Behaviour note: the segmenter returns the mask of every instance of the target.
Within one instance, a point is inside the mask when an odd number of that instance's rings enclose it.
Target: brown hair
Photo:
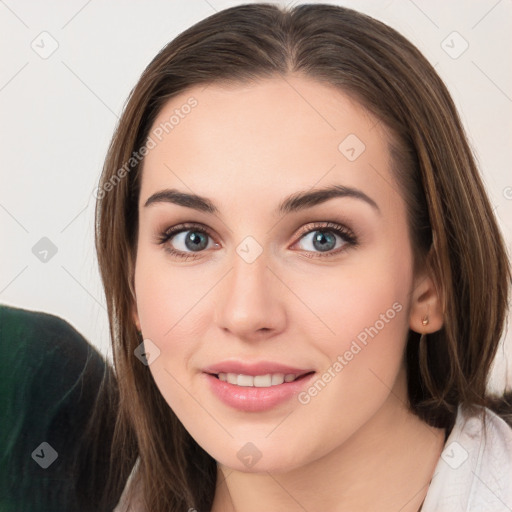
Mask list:
[[[287,9],[268,4],[247,4],[223,10],[190,27],[163,48],[145,70],[129,98],[109,148],[100,183],[96,213],[96,247],[108,307],[115,368],[119,383],[120,407],[116,429],[116,441],[120,458],[114,461],[116,467],[132,462],[135,450],[140,456],[140,480],[145,491],[146,507],[153,512],[194,509],[209,510],[215,490],[216,462],[193,440],[160,394],[147,367],[138,362],[132,351],[140,342],[132,317],[134,272],[138,225],[138,201],[143,160],[133,159],[133,154],[143,147],[156,116],[169,99],[195,85],[221,82],[236,84],[295,73],[338,87],[342,93],[350,95],[379,119],[390,134],[390,149],[395,177],[406,203],[416,266],[427,265],[438,285],[445,315],[444,327],[420,344],[420,335],[410,330],[407,346],[408,389],[411,410],[430,425],[451,430],[458,407],[492,406],[485,392],[490,368],[496,353],[506,317],[510,270],[505,247],[457,112],[446,86],[420,51],[396,31],[371,17],[346,8],[329,5],[301,5]],[[117,470],[112,472],[112,481],[116,481]]]

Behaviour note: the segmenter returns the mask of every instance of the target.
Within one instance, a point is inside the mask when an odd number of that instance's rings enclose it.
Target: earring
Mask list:
[[[421,333],[421,334],[419,342],[421,346],[425,341],[426,337],[426,333],[425,332]],[[422,320],[422,325],[425,326],[429,323],[429,320],[428,315],[425,315]]]

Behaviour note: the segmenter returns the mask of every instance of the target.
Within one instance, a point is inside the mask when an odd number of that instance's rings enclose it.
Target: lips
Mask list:
[[[313,370],[306,370],[271,362],[263,362],[250,364],[232,361],[227,361],[208,367],[204,371],[209,374],[215,376],[220,380],[234,385],[246,387],[269,387],[283,384],[283,382],[292,382],[301,377],[311,372]]]
[[[247,412],[262,412],[270,409],[290,399],[306,386],[315,372],[314,370],[294,367],[272,362],[244,363],[237,361],[225,361],[203,369],[203,373],[210,388],[214,395],[224,403],[236,409]]]

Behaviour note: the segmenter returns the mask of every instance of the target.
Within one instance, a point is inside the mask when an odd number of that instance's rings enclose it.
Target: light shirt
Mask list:
[[[430,485],[420,512],[512,512],[512,428],[500,417],[489,409],[485,409],[487,413],[487,436],[484,435],[482,415],[468,416],[459,405],[455,422],[434,471]],[[140,489],[134,489],[133,499],[129,507],[128,492],[138,465],[138,459],[128,480],[120,500],[113,512],[145,512],[141,502]]]
[[[482,416],[468,416],[459,405],[455,424],[445,444],[443,451],[435,469],[421,512],[512,512],[512,428],[500,417],[487,408],[487,436],[484,435]]]

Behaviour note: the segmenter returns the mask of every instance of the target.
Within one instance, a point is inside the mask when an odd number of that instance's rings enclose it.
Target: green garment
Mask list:
[[[112,385],[106,392],[100,385],[106,371],[109,376],[112,372],[100,354],[67,322],[53,315],[0,305],[0,512],[65,512],[98,511],[98,498],[105,483],[105,469],[109,460],[115,410],[104,406],[97,421],[97,436],[86,430],[88,421],[92,416],[96,402],[105,404],[104,396],[112,397]],[[111,497],[112,509],[120,495]],[[80,492],[86,504],[79,500]]]

